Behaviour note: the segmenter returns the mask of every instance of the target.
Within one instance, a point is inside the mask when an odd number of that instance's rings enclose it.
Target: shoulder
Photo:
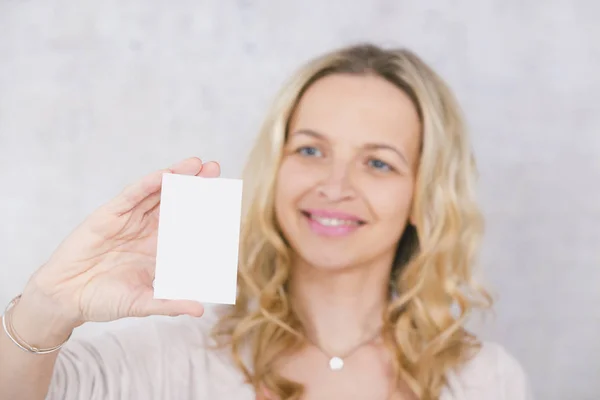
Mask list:
[[[76,368],[82,372],[109,373],[123,369],[134,371],[134,376],[162,374],[165,365],[157,361],[168,360],[175,364],[185,365],[188,358],[200,358],[204,357],[203,349],[206,345],[209,331],[208,324],[200,318],[182,317],[149,317],[129,321],[113,326],[107,326],[102,334],[93,334],[77,336],[67,343],[61,351],[58,361],[60,365],[68,365]]]
[[[531,400],[533,397],[526,373],[519,361],[502,346],[494,342],[483,342],[481,347],[467,363],[447,374],[448,384],[440,400],[474,400],[478,399],[495,400]]]
[[[134,391],[139,398],[152,398],[159,393],[169,393],[174,398],[210,399],[215,398],[247,398],[248,394],[241,374],[235,367],[229,351],[214,348],[210,333],[219,317],[209,310],[203,317],[195,318],[185,316],[172,318],[166,317],[146,318],[134,321],[128,326],[110,330],[98,336],[81,338],[69,342],[58,356],[50,399],[131,397]]]
[[[142,354],[149,350],[154,349],[157,353],[161,353],[173,359],[183,358],[191,360],[190,362],[206,364],[218,363],[220,359],[226,363],[229,352],[225,349],[221,350],[215,348],[211,333],[219,318],[217,314],[211,310],[207,310],[203,316],[198,318],[186,316],[153,318],[143,321],[131,328],[112,333],[114,339],[139,349]]]

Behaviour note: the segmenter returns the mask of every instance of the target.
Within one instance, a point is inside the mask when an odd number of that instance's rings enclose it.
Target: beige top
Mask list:
[[[243,382],[242,374],[236,369],[226,353],[206,348],[209,330],[216,318],[208,314],[198,319],[183,317],[169,319],[145,319],[138,326],[104,334],[94,339],[72,339],[62,350],[58,357],[51,386],[47,400],[106,400],[117,399],[138,400],[168,399],[181,400],[255,400],[256,396],[252,388]],[[533,398],[524,372],[519,363],[498,344],[486,342],[476,357],[460,370],[449,374],[449,384],[444,391],[440,400],[529,400]]]

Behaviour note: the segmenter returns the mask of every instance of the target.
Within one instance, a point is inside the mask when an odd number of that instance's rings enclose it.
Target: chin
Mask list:
[[[313,269],[324,271],[342,271],[350,269],[356,265],[357,265],[357,258],[350,255],[347,251],[343,252],[339,251],[326,251],[321,245],[319,248],[311,251],[302,251],[297,253],[299,258],[304,262],[301,263]]]

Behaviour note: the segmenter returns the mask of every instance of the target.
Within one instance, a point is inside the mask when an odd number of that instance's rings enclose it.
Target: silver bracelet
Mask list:
[[[30,345],[17,334],[12,324],[10,316],[10,312],[20,299],[21,295],[14,297],[7,306],[2,317],[2,326],[6,334],[11,341],[21,349],[29,353],[38,354],[48,354],[57,351],[68,341],[71,336],[71,333],[64,342],[57,346],[45,349],[41,349]]]

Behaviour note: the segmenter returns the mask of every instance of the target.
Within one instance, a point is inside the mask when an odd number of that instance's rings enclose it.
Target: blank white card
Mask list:
[[[202,303],[235,304],[242,196],[242,181],[236,179],[210,178],[173,174],[164,174],[163,178],[159,218],[154,297],[162,299],[182,299],[195,300]]]

